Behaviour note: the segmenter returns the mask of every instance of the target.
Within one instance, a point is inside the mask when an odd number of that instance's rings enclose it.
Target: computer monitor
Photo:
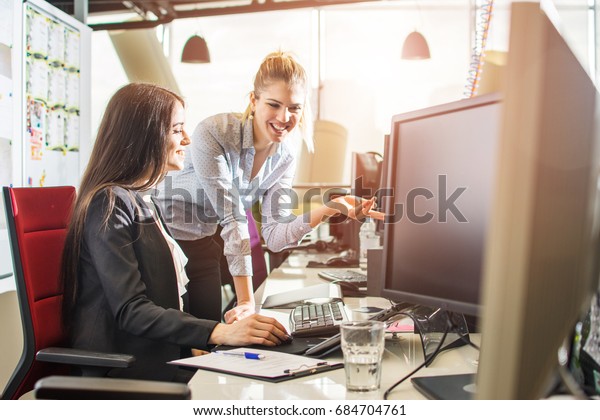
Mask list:
[[[364,153],[352,152],[351,183],[351,194],[361,198],[370,199],[375,195],[379,188],[381,178],[382,156],[376,152],[368,152]]]
[[[501,100],[499,94],[491,94],[394,116],[391,131],[392,155],[385,157],[392,169],[388,179],[395,198],[386,202],[385,211],[389,220],[385,227],[384,242],[382,296],[397,302],[407,302],[470,315],[478,315],[480,306],[479,296],[483,257],[496,163]]]
[[[353,152],[352,156],[351,185],[350,194],[366,199],[370,199],[376,194],[379,189],[381,174],[382,156],[376,152],[371,152],[361,153]],[[347,257],[352,260],[357,259],[360,245],[359,238],[359,234],[361,223],[355,220],[348,218],[344,215],[333,216],[329,220],[330,234],[335,238],[335,242],[348,253]],[[353,266],[359,260],[351,262]]]
[[[565,339],[569,340],[577,321],[589,307],[593,291],[598,290],[598,237],[596,204],[599,167],[599,151],[597,89],[553,24],[537,3],[513,3],[511,7],[511,23],[503,113],[501,122],[498,172],[494,189],[491,221],[486,246],[483,287],[482,338],[476,397],[484,399],[531,399],[543,397],[556,371],[558,350]]]
[[[597,91],[592,81],[538,3],[512,3],[511,8],[511,26],[506,79],[497,121],[479,129],[477,124],[471,125],[485,144],[495,139],[497,146],[492,188],[486,196],[490,204],[487,212],[483,207],[481,217],[489,219],[479,255],[483,258],[480,306],[466,305],[467,311],[478,308],[482,321],[482,338],[475,396],[481,399],[531,399],[544,397],[551,388],[558,363],[558,350],[565,341],[570,341],[576,323],[590,306],[592,296],[599,286],[598,176],[600,172]],[[393,299],[411,299],[443,305],[439,300],[440,292],[429,291],[413,294],[394,290],[405,286],[387,277],[386,292]],[[386,247],[395,246],[399,227],[386,230]],[[384,270],[395,269],[395,261],[385,261]],[[448,244],[445,253],[454,253],[455,244]],[[396,257],[388,248],[383,258]],[[420,159],[412,159],[413,167],[421,164]],[[394,177],[402,186],[402,175]],[[401,142],[398,153],[400,157],[404,146]],[[431,261],[421,261],[420,265],[429,265]]]
[[[393,200],[392,190],[389,186],[389,182],[388,177],[391,176],[392,168],[390,163],[393,152],[392,147],[392,143],[390,139],[390,135],[386,134],[384,137],[384,146],[383,157],[381,165],[381,172],[378,190],[376,192],[377,208],[381,210],[385,209],[386,201],[389,200]],[[383,220],[376,220],[376,233],[382,237],[385,229],[385,224]]]

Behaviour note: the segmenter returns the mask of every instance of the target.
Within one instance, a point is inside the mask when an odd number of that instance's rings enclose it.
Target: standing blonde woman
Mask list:
[[[373,205],[371,200],[359,204],[355,197],[339,197],[336,201],[299,217],[292,216],[290,210],[291,191],[296,165],[297,142],[303,139],[312,151],[312,118],[308,102],[309,82],[304,68],[288,53],[278,51],[270,54],[262,61],[254,80],[254,88],[249,97],[249,104],[244,114],[227,113],[215,115],[199,123],[192,136],[191,154],[186,158],[183,170],[167,177],[160,187],[158,196],[173,234],[190,261],[186,268],[190,282],[188,286],[191,313],[202,318],[221,319],[220,285],[220,259],[224,252],[235,287],[237,305],[225,314],[225,321],[231,323],[251,315],[255,310],[252,283],[252,262],[246,212],[256,201],[261,200],[262,235],[269,249],[276,252],[297,243],[323,220],[342,211],[351,217],[360,212],[368,213]],[[219,224],[222,228],[223,250],[213,238]]]

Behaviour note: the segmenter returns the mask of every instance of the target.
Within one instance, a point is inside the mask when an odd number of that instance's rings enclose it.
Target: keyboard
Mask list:
[[[355,271],[351,270],[325,270],[318,273],[319,277],[329,281],[336,282],[342,282],[351,283],[359,287],[367,287],[367,275],[360,272]]]
[[[335,300],[330,302],[319,304],[303,304],[294,308],[290,314],[290,321],[291,335],[295,337],[327,337],[339,333],[339,325],[343,322],[348,320],[344,307],[344,303],[340,300]]]
[[[314,357],[321,357],[339,349],[341,340],[340,334],[339,332],[320,343],[313,346],[306,350],[303,355]],[[385,322],[397,315],[403,310],[411,306],[411,304],[399,303],[386,310],[373,315],[373,316],[368,319]]]

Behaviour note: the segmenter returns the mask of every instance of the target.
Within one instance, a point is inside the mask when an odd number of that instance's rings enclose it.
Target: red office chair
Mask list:
[[[115,398],[128,388],[119,389],[120,382],[111,379],[110,392],[107,392],[105,378],[95,378],[95,383],[105,387],[104,392],[77,381],[87,379],[80,377],[60,377],[71,373],[71,367],[77,366],[83,376],[102,376],[102,372],[111,368],[128,367],[136,360],[130,355],[101,353],[62,347],[69,343],[61,321],[62,287],[59,280],[63,247],[67,228],[76,193],[73,186],[38,188],[3,188],[7,220],[13,259],[15,279],[23,329],[23,351],[16,368],[8,382],[2,395],[2,399],[17,399],[32,389],[38,380],[36,396],[43,398]],[[165,386],[169,391],[170,398],[190,398],[189,388],[184,384],[156,383]],[[128,394],[127,398],[160,398],[154,386],[148,395],[142,392]],[[142,384],[152,381],[132,381]]]

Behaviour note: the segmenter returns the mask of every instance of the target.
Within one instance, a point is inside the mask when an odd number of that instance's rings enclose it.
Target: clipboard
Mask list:
[[[344,367],[342,362],[330,362],[323,360],[281,352],[266,350],[261,350],[260,354],[265,356],[262,360],[245,359],[244,357],[215,353],[175,360],[168,363],[212,371],[276,383],[337,369]],[[256,350],[247,348],[236,348],[235,353],[256,352]]]

